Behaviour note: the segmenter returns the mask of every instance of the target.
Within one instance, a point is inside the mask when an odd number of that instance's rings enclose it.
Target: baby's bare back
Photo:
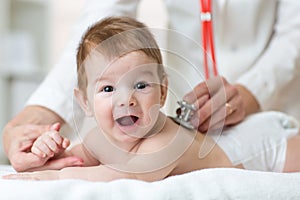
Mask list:
[[[164,128],[157,134],[150,138],[145,139],[137,151],[139,153],[153,154],[153,162],[148,162],[153,165],[153,171],[157,171],[159,174],[159,169],[163,169],[163,173],[169,173],[165,176],[175,175],[206,168],[223,167],[233,167],[223,150],[208,136],[200,133],[195,130],[190,130],[180,126],[175,123],[170,119],[168,119],[165,124]]]

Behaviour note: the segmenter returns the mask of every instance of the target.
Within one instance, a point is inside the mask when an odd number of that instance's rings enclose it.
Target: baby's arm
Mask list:
[[[74,166],[95,166],[100,164],[98,160],[93,157],[85,147],[81,144],[76,145],[67,151],[66,148],[70,146],[70,141],[66,138],[62,137],[59,133],[60,125],[57,123],[52,126],[50,131],[46,132],[36,139],[31,149],[32,153],[36,154],[46,161],[49,160],[48,163],[41,167],[42,170],[49,169],[47,165],[60,160],[65,160],[65,162],[70,162],[74,163]],[[59,169],[59,167],[56,168]]]
[[[160,144],[155,144],[151,143],[151,144],[143,146],[142,151],[137,152],[136,156],[130,157],[127,159],[121,159],[120,162],[110,165],[101,164],[98,160],[98,166],[78,167],[72,167],[64,168],[60,170],[51,170],[28,173],[11,174],[2,178],[11,179],[18,179],[41,180],[68,179],[80,179],[92,181],[109,181],[119,179],[136,179],[146,181],[156,181],[161,180],[169,176],[174,169],[178,164],[178,159],[163,164],[161,161],[165,159],[165,153],[161,156],[148,157],[147,154],[152,153],[154,148],[156,150],[162,147]],[[72,150],[73,153],[77,155],[80,153],[84,153],[86,150],[83,145],[78,145],[80,146],[75,146]],[[145,152],[146,157],[142,156]],[[87,155],[91,155],[88,152]],[[96,164],[94,161],[94,165]]]
[[[143,173],[138,173],[122,171],[110,167],[105,165],[99,164],[101,165],[89,167],[71,167],[65,168],[61,170],[50,170],[33,172],[25,173],[11,174],[2,177],[5,179],[12,179],[35,180],[46,180],[69,179],[80,179],[92,181],[110,181],[118,179],[135,179],[147,181],[154,181],[161,180],[166,177],[170,170],[171,165],[166,168],[157,170],[158,171]]]

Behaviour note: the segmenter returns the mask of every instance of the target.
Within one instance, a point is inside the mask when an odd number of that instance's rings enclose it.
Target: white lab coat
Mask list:
[[[298,95],[300,84],[300,65],[299,61],[300,39],[300,0],[213,0],[213,14],[216,56],[219,73],[232,83],[241,83],[255,95],[263,110],[279,110],[295,116],[300,120],[300,99]],[[73,37],[70,41],[61,59],[28,101],[28,105],[42,105],[56,112],[72,126],[77,122],[81,121],[82,113],[78,110],[73,97],[73,89],[76,85],[76,49],[80,38],[89,25],[106,16],[115,15],[127,15],[135,18],[138,0],[112,0],[106,1],[90,0],[81,19],[73,30]],[[199,70],[202,70],[201,28],[199,18],[200,5],[198,0],[165,0],[169,14],[169,35],[167,45],[161,47],[166,54],[167,60],[166,66],[169,70],[171,82],[171,96],[176,92],[176,98],[180,98],[203,79]],[[174,100],[171,107],[174,111]]]

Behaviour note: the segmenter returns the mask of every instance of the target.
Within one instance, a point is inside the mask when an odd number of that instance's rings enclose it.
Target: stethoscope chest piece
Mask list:
[[[192,104],[190,104],[185,101],[180,101],[176,102],[178,103],[180,107],[178,108],[176,112],[177,116],[172,118],[175,122],[184,127],[190,129],[194,129],[194,127],[190,122],[190,120],[194,114],[196,110],[196,107]]]

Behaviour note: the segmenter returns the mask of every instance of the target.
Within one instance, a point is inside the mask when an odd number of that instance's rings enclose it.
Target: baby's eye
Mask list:
[[[113,92],[114,91],[114,87],[112,86],[107,86],[103,87],[104,88],[100,91],[107,92]]]
[[[134,88],[136,89],[140,89],[138,90],[144,89],[149,86],[149,84],[144,82],[138,82],[137,85],[136,83]]]

